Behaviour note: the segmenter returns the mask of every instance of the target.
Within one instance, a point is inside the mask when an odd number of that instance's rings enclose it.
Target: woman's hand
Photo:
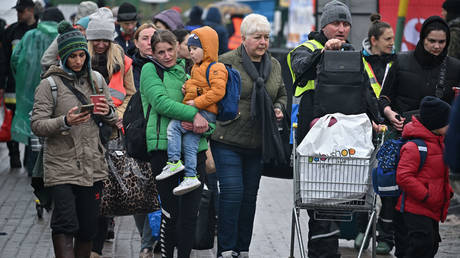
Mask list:
[[[181,90],[183,94],[184,96],[186,92],[185,87],[185,82],[182,86]]]
[[[86,122],[91,118],[90,113],[86,111],[87,112],[79,113],[74,113],[80,108],[77,106],[75,106],[68,111],[66,115],[66,122],[68,126],[78,125]]]
[[[201,134],[207,131],[209,127],[208,125],[208,121],[199,113],[196,113],[196,114],[193,121],[193,132],[197,134]]]
[[[184,129],[188,131],[192,131],[193,129],[193,123],[191,122],[182,121],[181,124],[181,125]]]
[[[401,131],[402,131],[404,124],[405,118],[399,116],[399,114],[393,111],[390,106],[388,106],[384,108],[384,114],[391,123],[396,130]]]
[[[275,116],[278,121],[282,120],[284,116],[282,110],[279,108],[274,108],[274,110]]]
[[[98,115],[102,115],[104,116],[109,114],[110,110],[110,106],[108,104],[107,100],[105,98],[101,98],[99,102],[95,104],[95,108],[93,113]]]

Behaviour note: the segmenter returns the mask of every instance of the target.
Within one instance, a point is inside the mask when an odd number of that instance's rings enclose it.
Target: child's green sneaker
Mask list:
[[[154,178],[157,180],[162,180],[167,178],[171,176],[176,174],[181,171],[185,168],[180,160],[176,162],[167,162],[167,164],[163,169],[161,173]]]

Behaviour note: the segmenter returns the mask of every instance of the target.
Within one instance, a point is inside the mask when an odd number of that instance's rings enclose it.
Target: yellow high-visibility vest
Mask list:
[[[363,56],[363,61],[364,67],[369,78],[370,83],[373,90],[377,98],[379,98],[382,88],[382,86],[378,81],[376,77],[370,64],[366,61],[364,57]],[[384,77],[382,83],[384,83],[387,73],[393,62],[392,61],[388,63],[387,63]]]
[[[289,53],[287,57],[287,63],[291,73],[293,83],[294,81],[295,83],[296,78],[291,65],[291,53],[297,49],[298,47],[302,46],[306,47],[312,51],[314,51],[318,49],[323,49],[324,47],[321,43],[316,40],[308,40],[295,48],[291,51]],[[298,97],[308,90],[312,90],[315,88],[315,84],[314,80],[309,80],[306,85],[302,87],[298,86],[296,87],[294,97]]]

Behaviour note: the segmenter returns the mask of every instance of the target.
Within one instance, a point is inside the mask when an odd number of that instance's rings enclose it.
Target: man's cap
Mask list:
[[[14,9],[23,9],[29,7],[34,7],[35,5],[33,1],[31,0],[19,0],[15,3],[17,4],[11,8]]]

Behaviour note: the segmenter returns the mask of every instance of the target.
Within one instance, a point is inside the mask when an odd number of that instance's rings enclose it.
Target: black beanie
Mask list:
[[[429,131],[441,128],[449,124],[450,107],[450,105],[442,100],[436,97],[431,96],[427,96],[422,99],[420,106],[420,121]]]
[[[118,22],[129,21],[136,21],[137,17],[137,10],[135,6],[127,2],[123,2],[119,7],[117,15],[117,20]]]
[[[56,7],[50,7],[45,9],[41,17],[41,20],[44,21],[54,21],[58,23],[63,20],[65,19],[63,13]]]

